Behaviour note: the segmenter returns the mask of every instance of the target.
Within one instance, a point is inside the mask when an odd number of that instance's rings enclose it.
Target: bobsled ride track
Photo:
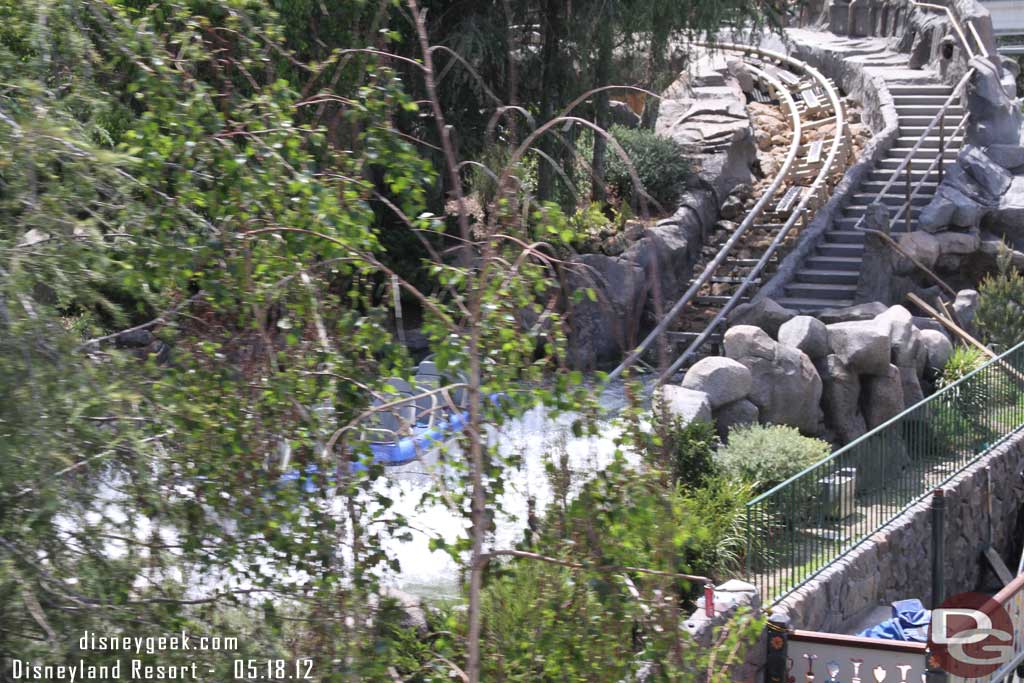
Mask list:
[[[738,304],[749,301],[774,271],[787,249],[827,199],[829,179],[845,170],[851,147],[849,128],[843,103],[835,83],[807,63],[777,52],[744,45],[716,43],[713,48],[741,55],[746,66],[755,79],[754,100],[764,102],[775,101],[788,116],[792,134],[788,153],[771,183],[731,234],[718,248],[684,293],[647,336],[609,376],[616,379],[627,368],[638,362],[656,339],[663,335],[673,344],[686,344],[686,348],[658,378],[654,386],[660,385],[693,360],[710,344],[720,345],[721,334],[718,330],[728,315]],[[816,127],[830,126],[832,132],[823,138],[804,144],[804,135]],[[680,317],[685,310],[687,314],[685,322]]]

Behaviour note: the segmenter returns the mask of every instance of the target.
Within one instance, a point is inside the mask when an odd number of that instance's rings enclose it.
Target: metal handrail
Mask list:
[[[832,167],[844,139],[845,121],[841,103],[837,94],[822,74],[809,65],[781,54],[747,46],[730,45],[726,48],[745,52],[755,52],[787,62],[802,69],[820,83],[828,95],[835,112],[836,125],[834,137],[828,155],[815,179],[803,196],[756,265],[747,275],[739,287],[703,331],[655,382],[655,387],[668,380],[703,345],[713,332],[739,302],[743,295],[766,266],[772,256],[781,245],[796,223],[803,215],[808,203],[817,196],[818,192],[832,171]]]
[[[913,405],[747,503],[747,542],[746,575],[761,588],[765,603],[774,604],[807,583],[834,562],[854,550],[937,487],[941,487],[1008,438],[1024,429],[1024,405],[1020,401],[1024,387],[1018,378],[1024,357],[1024,341],[963,377]],[[856,469],[858,481],[832,499],[821,492],[822,482]],[[848,527],[834,538],[814,534],[808,545],[786,546],[811,530],[828,530],[832,525]],[[790,547],[789,555],[756,557],[751,551],[770,537],[775,547]],[[887,457],[902,449],[907,462],[886,475]],[[972,401],[971,396],[985,397],[973,417],[964,411],[963,401]],[[842,513],[826,520],[829,509]],[[869,477],[865,484],[858,480],[865,472]],[[768,565],[757,566],[763,559]]]
[[[876,199],[885,195],[896,181],[902,171],[906,170],[906,181],[909,189],[912,169],[911,164],[917,152],[937,123],[943,126],[947,110],[955,99],[961,94],[961,90],[965,87],[975,70],[971,68],[963,77],[940,109],[935,115],[902,161],[893,172],[883,187],[876,195]],[[908,188],[907,200],[894,220],[905,210],[907,214],[906,220],[909,227],[911,215],[911,201],[916,192],[912,195]],[[940,136],[940,144],[937,158],[941,165],[946,150],[944,136]],[[863,223],[867,216],[866,212],[858,220],[854,226],[854,230],[864,230]],[[925,175],[931,170],[931,165]],[[966,121],[965,117],[960,126]]]
[[[795,101],[789,91],[781,82],[761,71],[767,81],[777,91],[787,104],[792,120],[794,133],[789,151],[774,180],[762,196],[712,260],[656,326],[634,350],[608,376],[609,381],[614,380],[627,368],[634,364],[652,343],[676,318],[710,279],[721,264],[729,255],[734,246],[759,217],[787,176],[798,155],[802,133],[801,124]],[[749,65],[753,71],[760,71]]]

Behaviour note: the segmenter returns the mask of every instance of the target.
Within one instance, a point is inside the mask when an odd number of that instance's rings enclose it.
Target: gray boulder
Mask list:
[[[907,309],[899,305],[892,307],[875,319],[889,326],[889,333],[891,348],[891,362],[898,366],[911,368],[917,373],[922,372],[927,358],[927,352],[920,339],[920,332],[913,322],[913,316]]]
[[[843,322],[856,321],[865,321],[873,319],[880,314],[885,312],[888,308],[885,304],[875,301],[841,308],[825,309],[817,313],[816,317],[827,325]]]
[[[823,383],[822,402],[826,424],[843,444],[848,443],[864,434],[868,430],[859,406],[860,382],[859,376],[844,366],[837,356],[832,354],[819,361],[817,367]]]
[[[944,333],[934,330],[926,329],[920,331],[920,339],[927,352],[927,366],[937,370],[941,370],[949,359],[953,352],[953,347],[948,337]]]
[[[919,230],[901,234],[898,239],[899,246],[911,257],[927,268],[932,269],[940,256],[939,241],[930,233]],[[916,266],[908,259],[903,258],[899,260],[896,266],[896,273],[907,276],[916,270]]]
[[[973,334],[975,330],[974,321],[979,302],[979,293],[975,290],[971,289],[959,290],[952,306],[952,308],[957,320],[968,332]]]
[[[994,162],[998,164],[1003,168],[1010,170],[1015,169],[1024,165],[1024,147],[1019,144],[994,144],[987,147],[985,150],[986,155]]]
[[[859,374],[874,375],[886,375],[890,361],[890,326],[886,323],[872,320],[837,323],[827,326],[830,349],[847,368]]]
[[[917,225],[917,229],[929,232],[938,232],[952,223],[957,207],[951,199],[941,194],[937,193],[921,212]]]
[[[572,307],[569,313],[570,363],[576,368],[591,369],[617,361],[625,350],[634,345],[639,331],[640,317],[648,292],[648,282],[643,268],[627,260],[600,254],[586,254],[572,258],[575,266],[569,270],[568,283],[570,291],[581,288],[593,288],[598,295],[598,300],[593,302],[586,298]]]
[[[761,328],[751,325],[738,325],[728,329],[723,340],[725,354],[729,358],[736,360],[746,357],[754,357],[770,360],[774,358],[776,342]]]
[[[732,327],[738,325],[752,325],[761,328],[774,338],[782,324],[794,317],[797,313],[783,307],[771,299],[765,297],[758,300],[736,306],[727,319],[727,326]]]
[[[966,137],[968,142],[982,147],[997,144],[1014,144],[1019,142],[1020,134],[1021,112],[1006,94],[1000,81],[999,68],[986,58],[976,57],[970,60],[969,64],[975,71],[967,86],[966,109],[972,114],[968,120]]]
[[[905,367],[900,367],[901,384],[905,406],[909,407],[916,404],[924,399],[924,393],[919,378],[919,374],[913,368]]]
[[[746,397],[750,393],[752,382],[751,373],[743,364],[726,357],[713,356],[702,359],[689,368],[682,382],[682,387],[703,392],[707,395],[713,410]]]
[[[723,441],[727,441],[729,432],[735,427],[756,424],[759,420],[759,411],[756,405],[748,399],[740,399],[740,400],[724,405],[714,413],[717,434]]]
[[[1004,194],[1011,184],[1011,174],[1005,169],[988,157],[979,149],[972,145],[967,145],[959,155],[958,162],[974,180],[981,187],[991,196],[995,198]]]
[[[668,416],[679,419],[684,425],[697,421],[711,422],[712,418],[711,406],[708,395],[702,392],[674,385],[661,385],[655,395],[655,404],[664,409]]]
[[[1019,243],[1024,237],[1024,176],[1015,176],[1012,180],[1010,188],[1000,199],[997,205],[986,215],[982,225],[996,235],[1004,235],[1019,248]]]
[[[819,434],[822,426],[822,415],[820,405],[822,386],[821,380],[810,359],[804,352],[774,342],[762,331],[751,326],[737,326],[726,331],[724,343],[726,355],[746,366],[751,371],[752,383],[749,400],[758,407],[761,422],[794,426],[806,434]]]
[[[976,229],[966,232],[949,231],[939,233],[934,236],[937,241],[941,255],[964,255],[971,254],[979,250],[981,245],[980,234]]]
[[[991,203],[990,200],[980,201],[981,191],[959,167],[949,170],[947,177],[939,187],[935,196],[922,212],[922,218],[918,223],[918,227],[929,232],[938,232],[950,226],[966,228],[978,227]],[[968,185],[973,192],[967,193],[957,184],[958,180]],[[947,215],[945,207],[934,206],[937,202],[953,208],[952,213]]]
[[[781,325],[778,332],[778,342],[784,345],[799,349],[805,353],[813,360],[820,358],[828,354],[828,333],[825,324],[815,318],[805,315],[798,315]]]
[[[864,376],[862,384],[861,407],[868,430],[872,429],[897,415],[904,410],[903,380],[899,368],[890,364],[884,374]]]

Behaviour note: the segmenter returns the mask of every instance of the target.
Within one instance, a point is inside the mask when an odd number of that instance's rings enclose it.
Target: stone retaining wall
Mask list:
[[[794,628],[841,633],[870,608],[904,598],[918,598],[931,607],[930,563],[932,526],[929,496],[780,603],[776,609],[787,613]],[[1017,514],[1024,497],[1024,480],[1020,474],[1024,464],[1024,432],[1018,432],[943,487],[946,501],[945,526],[945,596],[979,588],[986,572],[992,574],[981,554],[989,538],[1008,566],[1015,567],[1019,550]]]

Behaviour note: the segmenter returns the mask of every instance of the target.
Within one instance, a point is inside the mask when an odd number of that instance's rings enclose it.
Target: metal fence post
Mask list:
[[[934,490],[931,504],[932,526],[931,580],[932,588],[932,609],[939,607],[944,599],[944,541],[945,537],[944,530],[945,502],[943,489],[938,488]]]
[[[766,625],[766,643],[767,651],[764,683],[787,683],[789,622],[788,616],[778,613],[773,613],[769,618]]]

